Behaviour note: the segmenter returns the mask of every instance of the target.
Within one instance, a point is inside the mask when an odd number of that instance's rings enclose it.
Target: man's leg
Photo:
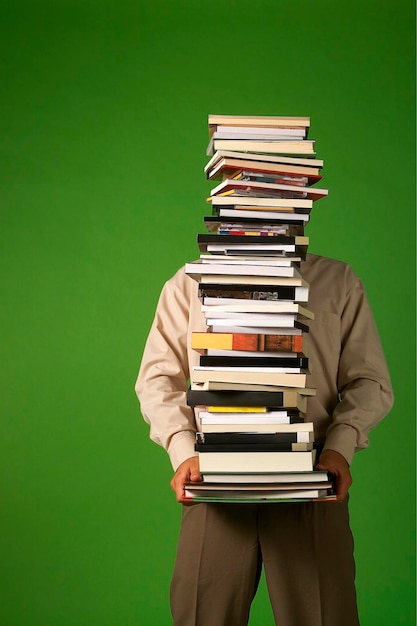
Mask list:
[[[174,620],[174,626],[246,626],[248,621],[250,606],[258,585],[260,573],[259,548],[257,533],[257,507],[252,505],[226,504],[198,504],[183,508],[183,517],[178,546],[177,557],[171,585],[171,608]]]
[[[356,594],[354,581],[355,571],[353,552],[353,540],[349,525],[348,503],[288,503],[265,505],[259,509],[259,538],[268,588],[277,626],[358,626],[359,622],[357,611]]]

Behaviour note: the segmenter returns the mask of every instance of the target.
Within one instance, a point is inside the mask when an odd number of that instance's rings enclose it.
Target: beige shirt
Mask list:
[[[346,263],[320,256],[308,254],[301,266],[302,275],[310,285],[308,308],[315,313],[315,319],[309,323],[310,331],[307,335],[308,354],[311,369],[306,386],[317,388],[316,396],[309,398],[306,421],[314,421],[315,439],[326,448],[338,451],[351,463],[354,451],[368,447],[368,433],[392,408],[393,396],[389,374],[375,323],[361,281]],[[199,354],[190,347],[191,332],[207,330],[198,295],[198,283],[185,274],[183,267],[164,285],[145,348],[136,387],[143,417],[150,426],[150,438],[165,448],[175,469],[187,458],[194,456],[195,431],[199,429],[198,416],[185,402],[191,368],[199,363]]]

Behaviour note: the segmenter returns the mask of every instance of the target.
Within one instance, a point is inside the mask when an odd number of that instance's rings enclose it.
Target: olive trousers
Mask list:
[[[356,598],[353,540],[349,524],[348,502],[343,503],[325,502],[251,504],[216,504],[202,503],[184,506],[176,560],[171,586],[171,608],[174,626],[244,626],[248,624],[251,603],[255,595],[263,566],[276,626],[359,626]]]

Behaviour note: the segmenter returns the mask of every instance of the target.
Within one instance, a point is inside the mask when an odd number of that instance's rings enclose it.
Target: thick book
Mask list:
[[[262,264],[237,263],[203,262],[201,260],[185,263],[185,273],[197,281],[203,275],[213,275],[222,274],[230,276],[238,275],[241,276],[266,276],[295,277],[302,278],[300,273],[296,266],[276,264]]]
[[[211,157],[216,150],[224,150],[242,152],[277,154],[288,154],[308,156],[314,157],[316,153],[314,149],[315,144],[314,140],[271,140],[231,139],[219,139],[213,138],[209,143],[207,147],[206,154]]]
[[[229,195],[239,196],[266,197],[293,198],[309,198],[315,201],[328,195],[328,190],[323,188],[300,186],[292,184],[280,184],[251,180],[226,179],[218,185],[210,190],[210,195],[214,196],[227,193]]]
[[[188,389],[186,394],[187,404],[190,406],[206,406],[263,407],[297,409],[302,413],[306,413],[307,405],[307,397],[310,395],[315,395],[315,390],[306,388],[296,390],[292,389],[268,391],[224,390],[204,390]]]
[[[207,179],[215,180],[222,178],[231,178],[235,176],[236,172],[247,170],[273,175],[294,175],[305,176],[308,180],[308,184],[314,184],[322,178],[319,172],[321,168],[292,164],[264,162],[260,161],[241,158],[238,154],[233,157],[222,156],[210,167],[206,169],[206,175]]]
[[[211,134],[219,126],[255,127],[260,128],[301,128],[308,129],[310,126],[310,117],[306,116],[256,116],[216,114],[208,114],[209,133]]]
[[[293,387],[298,388],[305,387],[307,380],[307,375],[304,373],[281,373],[276,371],[276,368],[245,368],[224,368],[220,369],[208,368],[204,368],[197,366],[191,371],[191,378],[194,383],[216,382],[250,384],[254,385],[259,384],[281,387]]]
[[[252,444],[258,445],[269,444],[292,444],[297,443],[308,444],[312,444],[314,440],[313,433],[308,431],[304,431],[298,432],[294,431],[290,432],[268,432],[263,433],[235,432],[213,432],[204,431],[196,433],[196,444],[203,444],[219,445]]]
[[[242,423],[230,424],[207,424],[200,417],[201,426],[201,430],[204,434],[225,433],[249,433],[254,433],[258,434],[263,433],[267,434],[276,433],[281,433],[287,435],[295,436],[294,441],[305,442],[314,441],[314,432],[313,425],[309,422],[301,422],[277,424],[268,424],[258,423],[254,420],[246,424]],[[306,427],[311,424],[310,428]]]
[[[230,286],[231,279],[235,285],[250,285],[255,286],[259,290],[260,286],[269,288],[271,290],[275,290],[278,286],[299,287],[307,286],[304,279],[299,277],[277,277],[271,276],[266,278],[265,276],[246,276],[234,275],[233,280],[230,276],[221,274],[215,274],[213,275],[201,275],[200,279],[197,281],[201,286],[210,285],[225,285]]]
[[[233,151],[221,150],[217,150],[204,167],[204,172],[208,178],[210,173],[216,170],[223,159],[238,159],[252,166],[253,161],[259,163],[259,166],[267,168],[271,165],[279,165],[283,164],[288,166],[305,167],[315,169],[318,174],[324,165],[324,161],[316,158],[312,159],[308,157],[300,157],[284,155],[276,155],[260,153],[256,154],[248,153],[237,153]]]
[[[272,351],[289,351],[298,353],[303,351],[303,335],[271,335],[247,334],[192,332],[191,347],[196,350],[204,350],[208,348],[253,351],[265,352]]]
[[[328,473],[325,471],[314,470],[305,472],[270,472],[266,473],[254,472],[250,473],[246,472],[238,473],[234,472],[232,473],[206,472],[203,476],[203,483],[215,484],[222,483],[235,485],[240,484],[264,483],[278,486],[280,484],[293,486],[295,484],[301,488],[308,488],[309,485],[317,485],[319,489],[324,482],[324,488],[328,488],[331,484]]]
[[[206,298],[218,299],[222,300],[224,298],[261,301],[277,301],[286,300],[298,302],[308,302],[309,286],[306,284],[298,287],[288,286],[280,286],[272,287],[269,285],[238,284],[230,282],[219,287],[217,284],[209,283],[203,284],[199,286],[199,295],[203,300],[204,304]]]
[[[246,486],[240,485],[236,486],[226,485],[211,485],[204,483],[202,487],[196,486],[196,483],[186,483],[184,493],[185,501],[194,502],[229,503],[257,503],[290,502],[317,501],[336,501],[336,497],[332,492],[332,486],[325,484],[309,484],[305,486],[292,485],[287,488],[279,488],[273,485],[256,485]]]
[[[316,449],[308,451],[302,451],[294,452],[286,451],[238,452],[215,452],[199,453],[200,472],[204,473],[209,471],[226,472],[248,472],[253,471],[264,472],[281,471],[285,472],[298,471],[313,471],[316,454]]]

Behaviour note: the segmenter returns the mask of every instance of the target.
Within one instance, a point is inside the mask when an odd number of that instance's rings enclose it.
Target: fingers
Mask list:
[[[182,463],[177,469],[170,483],[171,487],[175,493],[178,502],[183,503],[184,501],[184,485],[188,482],[198,482],[202,480],[199,468],[199,462],[198,457],[191,457]]]
[[[327,449],[323,451],[316,467],[317,470],[323,470],[328,472],[334,482],[336,496],[338,501],[342,502],[346,497],[349,489],[352,484],[352,479],[348,463],[342,455],[336,451]]]

